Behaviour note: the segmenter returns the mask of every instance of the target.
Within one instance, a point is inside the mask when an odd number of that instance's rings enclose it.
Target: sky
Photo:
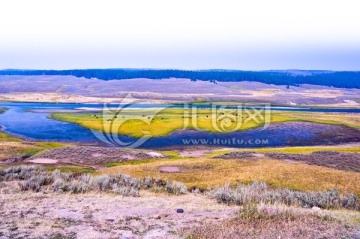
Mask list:
[[[150,68],[183,69],[228,69],[251,70],[289,69],[360,70],[360,2],[356,0],[238,0],[127,0],[104,0],[100,1],[88,0],[1,0],[0,5],[0,69],[69,69],[92,68]]]

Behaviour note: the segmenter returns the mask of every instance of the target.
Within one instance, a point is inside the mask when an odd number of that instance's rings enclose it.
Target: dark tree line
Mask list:
[[[0,70],[0,75],[70,75],[78,77],[92,78],[96,78],[104,80],[143,78],[155,79],[174,78],[187,78],[194,81],[198,80],[216,82],[227,82],[254,81],[269,84],[295,86],[302,84],[308,84],[328,86],[343,88],[360,88],[360,72],[347,72],[315,71],[303,71],[304,74],[295,74],[290,71],[248,71],[226,70],[201,70],[197,71],[181,70],[167,70],[145,69],[80,69],[76,70]]]

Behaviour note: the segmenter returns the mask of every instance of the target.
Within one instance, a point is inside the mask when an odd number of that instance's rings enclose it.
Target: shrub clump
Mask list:
[[[167,181],[166,187],[166,191],[170,193],[173,193],[177,195],[184,194],[187,192],[187,188],[184,183],[173,181]]]
[[[327,190],[329,191],[309,192],[294,191],[287,189],[271,189],[263,182],[255,182],[248,185],[239,185],[232,189],[228,184],[222,187],[218,187],[207,193],[219,202],[228,204],[233,203],[239,205],[247,205],[253,203],[259,203],[272,204],[279,203],[287,205],[294,205],[304,207],[306,208],[317,207],[325,209],[337,209],[342,208],[356,210],[360,210],[357,196],[352,194],[345,194],[341,196],[339,191],[335,189]]]
[[[45,173],[42,172],[42,173],[35,175],[31,176],[28,180],[19,183],[20,188],[22,191],[26,191],[30,190],[34,191],[39,192],[42,186],[45,186],[50,184],[53,182],[53,178]]]
[[[30,190],[36,192],[50,190],[59,193],[67,192],[74,193],[84,193],[93,191],[113,193],[125,196],[131,196],[136,197],[140,196],[139,190],[152,188],[176,194],[183,194],[187,192],[187,187],[183,184],[178,182],[164,181],[160,179],[155,179],[148,177],[141,179],[134,178],[120,173],[114,176],[106,175],[93,176],[89,174],[83,174],[63,173],[59,170],[56,170],[51,173],[47,172],[42,168],[38,168],[34,166],[16,166],[4,170],[0,170],[0,182],[5,181],[20,181],[18,184],[22,191],[26,191]]]
[[[0,175],[0,176],[4,178],[4,180],[14,180],[16,179],[23,180],[31,178],[35,172],[37,170],[35,166],[16,166],[14,167],[8,168],[4,170],[1,170]],[[42,169],[37,169],[40,171],[45,171]]]

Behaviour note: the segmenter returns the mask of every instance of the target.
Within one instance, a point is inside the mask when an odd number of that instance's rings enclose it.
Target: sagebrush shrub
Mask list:
[[[151,188],[153,186],[154,182],[152,178],[151,177],[147,177],[142,180],[142,184],[144,188]]]
[[[167,181],[166,187],[166,191],[170,193],[173,193],[177,195],[181,194],[185,194],[187,192],[187,188],[184,183],[173,181]]]
[[[70,187],[70,191],[73,193],[85,193],[89,191],[89,188],[87,184],[83,182],[75,180],[76,181],[72,181]]]
[[[53,184],[52,183],[52,188],[54,192],[64,192],[69,190],[69,186],[64,180],[60,178],[56,178]]]
[[[21,180],[18,184],[22,191],[32,190],[37,192],[41,190],[51,190],[55,192],[60,192],[83,193],[94,190],[102,192],[111,192],[125,196],[132,196],[136,197],[140,195],[139,192],[140,188],[161,188],[163,191],[168,186],[167,192],[178,194],[186,193],[187,190],[184,184],[176,182],[166,182],[160,179],[152,179],[150,176],[140,180],[124,174],[118,174],[114,176],[107,175],[93,176],[86,174],[62,173],[59,169],[55,170],[51,173],[46,172],[44,168],[38,168],[34,166],[15,166],[4,170],[0,170],[0,181],[5,180]]]
[[[42,174],[43,175],[35,175],[33,176],[28,180],[24,182],[19,183],[19,185],[22,191],[32,190],[37,192],[40,191],[41,187],[42,186],[49,185],[53,180],[51,176],[46,175]]]
[[[270,189],[263,183],[254,182],[254,183],[247,185],[239,185],[232,189],[228,184],[222,187],[218,187],[207,194],[214,198],[219,202],[224,203],[233,203],[239,205],[243,205],[251,203],[265,203],[270,204],[281,203],[287,205],[295,205],[307,208],[310,208],[314,206],[326,209],[335,208],[344,208],[358,210],[359,206],[357,197],[353,194],[341,196],[339,191],[335,189],[321,192],[308,192],[292,191],[288,189]]]
[[[139,197],[140,195],[139,190],[135,189],[137,188],[129,187],[119,186],[115,186],[113,190],[111,191],[117,194],[125,196]]]
[[[106,191],[110,186],[111,179],[109,175],[99,175],[101,176],[94,177],[92,180],[92,185],[96,187],[99,191]]]

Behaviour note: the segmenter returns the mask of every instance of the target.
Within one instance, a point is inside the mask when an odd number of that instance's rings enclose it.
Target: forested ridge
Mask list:
[[[159,79],[170,78],[187,78],[194,81],[197,80],[216,82],[228,82],[251,81],[260,82],[268,84],[296,86],[302,84],[308,84],[328,86],[343,88],[360,88],[360,72],[340,71],[303,71],[299,70],[285,71],[250,71],[228,70],[195,70],[197,71],[187,70],[147,69],[86,69],[64,70],[0,70],[0,75],[70,75],[78,77],[93,78],[97,78],[103,80],[115,80],[139,78]]]

